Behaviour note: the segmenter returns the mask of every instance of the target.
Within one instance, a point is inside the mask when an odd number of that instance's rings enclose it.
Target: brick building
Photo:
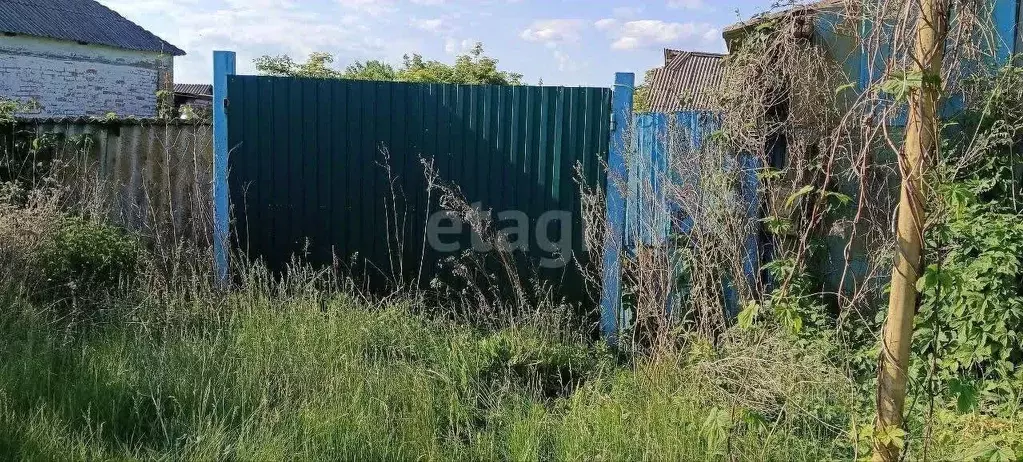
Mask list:
[[[173,57],[184,55],[183,51],[93,0],[1,0],[0,8],[0,98],[28,103],[22,117],[61,117],[102,116],[111,112],[121,116],[154,117],[158,111],[158,92],[165,89],[171,96],[173,91]]]

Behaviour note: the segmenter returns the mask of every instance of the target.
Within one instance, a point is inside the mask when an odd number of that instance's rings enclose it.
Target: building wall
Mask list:
[[[0,97],[35,103],[30,111],[19,114],[26,117],[58,117],[103,116],[111,112],[119,116],[153,117],[157,115],[157,91],[173,89],[173,56],[166,54],[128,50],[98,45],[85,45],[73,42],[18,35],[14,36],[0,36]]]

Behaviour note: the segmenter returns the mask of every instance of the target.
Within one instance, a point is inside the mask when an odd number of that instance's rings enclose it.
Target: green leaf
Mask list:
[[[780,178],[784,172],[781,170],[769,168],[764,168],[757,172],[757,175],[760,180],[771,180]]]
[[[758,32],[766,31],[770,31],[774,30],[777,26],[777,20],[766,20],[768,21],[763,21],[756,26],[755,30]]]
[[[728,412],[717,407],[713,407],[708,413],[701,427],[701,434],[706,440],[709,448],[712,450],[723,443],[727,440],[731,425],[730,418]]]
[[[907,434],[903,429],[897,426],[889,426],[875,431],[875,438],[884,445],[892,445],[899,449],[905,448],[905,438]]]
[[[905,101],[908,97],[909,92],[913,90],[922,88],[926,86],[936,89],[941,89],[941,76],[930,74],[925,74],[920,71],[913,71],[911,72],[901,72],[893,73],[890,78],[881,84],[880,89],[882,92],[890,95],[898,102]]]
[[[788,219],[776,216],[769,216],[760,220],[765,226],[768,232],[775,235],[787,233],[791,228],[792,224]]]
[[[851,82],[840,86],[836,89],[835,94],[838,95],[844,92],[845,91],[855,88],[856,84],[855,82]]]
[[[808,194],[814,190],[814,187],[811,185],[805,185],[797,191],[791,194],[787,199],[785,203],[785,208],[791,208],[792,204],[799,198]]]
[[[830,198],[834,198],[839,201],[843,205],[847,205],[852,199],[850,196],[839,192],[831,191],[821,191],[822,196]]]
[[[880,87],[881,91],[891,96],[898,102],[905,101],[908,97],[909,92],[913,89],[921,88],[923,84],[923,73],[918,70],[913,72],[901,72],[893,73],[891,77],[882,83]]]
[[[924,293],[928,292],[937,285],[939,270],[937,264],[932,264],[927,266],[922,277],[919,278],[916,283],[916,290],[920,293]]]
[[[738,326],[743,329],[748,329],[752,327],[761,312],[761,306],[757,303],[751,300],[747,305],[738,315]]]
[[[970,412],[978,406],[978,398],[979,394],[977,385],[971,381],[956,379],[952,379],[949,385],[949,389],[956,398],[957,408],[959,412],[964,414]]]
[[[744,412],[743,417],[744,422],[751,428],[767,428],[769,424],[768,420],[764,416],[757,412],[748,410]]]

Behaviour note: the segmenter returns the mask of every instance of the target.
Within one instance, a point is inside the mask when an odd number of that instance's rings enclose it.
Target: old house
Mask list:
[[[213,90],[213,86],[209,84],[188,84],[176,83],[174,86],[174,101],[175,107],[180,107],[185,105],[189,105],[195,107],[208,107],[211,105]]]
[[[863,10],[870,2],[855,0],[821,0],[760,15],[725,29],[723,35],[733,58],[725,85],[757,97],[734,103],[739,109],[730,108],[731,126],[754,136],[746,136],[744,148],[754,153],[779,174],[765,191],[764,209],[769,218],[785,224],[764,237],[770,247],[762,261],[767,261],[776,249],[806,247],[806,242],[815,241],[814,248],[802,253],[814,278],[830,293],[848,292],[865,287],[878,288],[889,282],[891,253],[887,247],[896,208],[901,177],[897,155],[909,114],[897,97],[886,91],[870,91],[902,75],[902,63],[890,58],[906,52],[893,37],[900,21],[877,19],[878,10]],[[956,55],[958,47],[947,47],[946,61],[963,66],[952,79],[961,78],[976,69],[997,68],[1022,51],[1020,36],[1021,0],[991,0],[976,3],[977,23],[984,33],[970,32],[984,38],[975,55]],[[814,205],[802,210],[794,198],[800,190],[835,193],[848,198],[854,206],[829,208]],[[952,119],[962,110],[963,98],[953,86],[944,90],[940,115]],[[898,20],[905,13],[900,9],[882,10]]]
[[[158,94],[170,96],[173,89],[173,59],[185,52],[93,0],[2,0],[0,7],[0,97],[25,103],[20,115],[27,117],[62,117],[101,116],[111,113],[121,116],[153,117],[158,114]]]
[[[177,114],[183,119],[202,118],[208,118],[212,110],[212,100],[213,86],[209,84],[190,84],[174,83],[174,107]]]
[[[718,109],[717,92],[722,80],[724,55],[720,54],[664,49],[664,66],[653,70],[648,76],[650,112],[665,113],[684,111],[710,111]]]

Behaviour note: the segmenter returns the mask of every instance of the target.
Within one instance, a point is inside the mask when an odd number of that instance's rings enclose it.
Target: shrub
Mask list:
[[[81,300],[86,301],[118,288],[119,284],[129,282],[136,273],[140,250],[137,240],[132,236],[113,226],[76,217],[63,217],[52,237],[44,242],[37,255],[37,266],[45,282],[43,295],[51,301]]]
[[[1020,336],[1023,326],[1023,209],[1018,200],[1020,188],[1018,146],[1023,137],[1023,94],[1018,90],[1023,82],[1023,69],[1007,67],[993,77],[976,80],[982,104],[969,110],[949,128],[944,156],[931,173],[927,243],[929,263],[917,285],[922,295],[914,333],[914,350],[920,359],[911,373],[916,380],[928,379],[927,393],[948,397],[962,413],[977,408],[984,412],[1016,407],[1021,389],[1016,379],[1023,365],[1023,349]]]

